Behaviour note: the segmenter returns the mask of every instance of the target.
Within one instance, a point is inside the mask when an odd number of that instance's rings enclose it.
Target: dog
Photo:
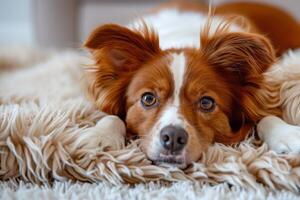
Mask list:
[[[84,45],[91,53],[95,64],[88,69],[89,88],[88,92],[91,98],[99,109],[109,114],[117,115],[126,122],[128,136],[137,136],[142,139],[141,148],[150,160],[157,164],[165,163],[184,168],[194,161],[198,160],[208,147],[215,142],[226,144],[232,144],[243,140],[258,122],[269,115],[280,116],[278,109],[272,109],[264,75],[274,63],[277,57],[290,48],[300,47],[300,42],[297,36],[300,30],[296,21],[286,13],[273,7],[259,4],[247,3],[234,3],[218,6],[213,14],[208,7],[197,4],[172,3],[163,6],[149,15],[145,16],[125,27],[114,24],[107,24],[99,27],[91,33]],[[287,30],[291,30],[290,37],[284,37],[281,26]]]

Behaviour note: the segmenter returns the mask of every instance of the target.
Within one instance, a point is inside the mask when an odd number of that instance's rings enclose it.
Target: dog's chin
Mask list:
[[[150,158],[155,165],[166,167],[176,167],[180,169],[185,169],[189,164],[186,160],[184,156],[182,155],[170,155],[160,154],[157,158],[153,159]]]
[[[153,161],[154,164],[158,166],[166,167],[170,168],[168,167],[176,167],[180,169],[184,169],[187,168],[188,165],[185,163],[169,162],[167,162],[159,160],[157,160]]]

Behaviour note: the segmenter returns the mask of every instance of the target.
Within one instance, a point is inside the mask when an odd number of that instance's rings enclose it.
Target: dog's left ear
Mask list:
[[[111,67],[115,67],[116,70],[131,71],[135,69],[140,66],[140,64],[148,60],[160,51],[159,44],[158,36],[149,28],[145,24],[140,31],[134,31],[124,27],[114,24],[108,24],[99,27],[92,32],[86,41],[84,45],[85,48],[89,49],[92,53],[96,62],[100,62],[102,60],[106,60]]]
[[[124,117],[125,92],[133,74],[147,62],[160,52],[158,36],[151,30],[145,26],[139,31],[130,30],[128,28],[113,24],[108,24],[98,28],[91,33],[84,45],[92,53],[95,64],[90,68],[88,77],[89,87],[88,91],[89,95],[95,102],[99,109],[110,114],[119,115],[120,117]]]
[[[215,69],[215,72],[220,74],[232,90],[234,112],[231,113],[230,120],[230,124],[233,132],[238,132],[243,127],[245,122],[249,121],[255,123],[264,113],[264,111],[261,99],[258,95],[258,91],[261,87],[264,79],[263,74],[275,61],[275,54],[271,44],[266,38],[258,34],[235,32],[224,32],[222,33],[216,34],[210,37],[201,38],[201,53],[204,57],[208,65]]]
[[[216,72],[224,74],[232,81],[239,86],[244,86],[255,85],[259,84],[262,77],[262,73],[266,71],[273,63],[275,60],[275,54],[271,44],[266,38],[262,36],[257,34],[236,32],[230,33],[223,33],[214,35],[209,38],[201,38],[201,51],[203,55],[206,59],[209,65],[216,69]]]

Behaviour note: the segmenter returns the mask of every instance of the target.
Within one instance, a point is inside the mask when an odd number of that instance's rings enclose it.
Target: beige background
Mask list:
[[[37,45],[49,47],[80,47],[82,43],[87,36],[89,32],[93,30],[98,25],[106,23],[113,23],[126,24],[135,17],[146,13],[154,7],[165,1],[154,0],[8,0],[0,0],[0,45],[18,44],[33,45]],[[300,0],[247,0],[274,4],[290,12],[300,20]],[[214,4],[238,0],[213,0]]]

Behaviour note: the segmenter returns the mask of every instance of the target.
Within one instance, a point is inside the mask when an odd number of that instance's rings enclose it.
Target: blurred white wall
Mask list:
[[[34,43],[34,37],[32,19],[31,0],[0,0],[0,45],[17,44],[23,44],[30,45]]]
[[[97,1],[83,0],[80,5],[78,9],[78,20],[79,18],[78,25],[79,31],[78,36],[80,42],[83,42],[91,31],[101,24],[110,23],[116,23],[125,25],[129,23],[133,19],[149,12],[154,7],[159,5],[159,1],[132,1],[134,2],[126,1],[105,1],[101,2]]]
[[[33,19],[35,38],[36,42],[41,46],[52,47],[66,47],[68,48],[73,47],[77,47],[77,36],[78,31],[77,27],[78,21],[78,12],[77,12],[79,1],[77,0],[31,0],[32,4],[33,13]]]
[[[82,43],[90,32],[97,26],[106,23],[114,23],[127,24],[133,18],[144,14],[154,7],[169,0],[0,0],[0,46],[12,44],[35,45],[50,47],[80,47]],[[271,3],[278,6],[290,12],[300,20],[300,0],[247,0],[252,1]],[[236,1],[244,1],[242,0],[212,0],[214,4]]]

